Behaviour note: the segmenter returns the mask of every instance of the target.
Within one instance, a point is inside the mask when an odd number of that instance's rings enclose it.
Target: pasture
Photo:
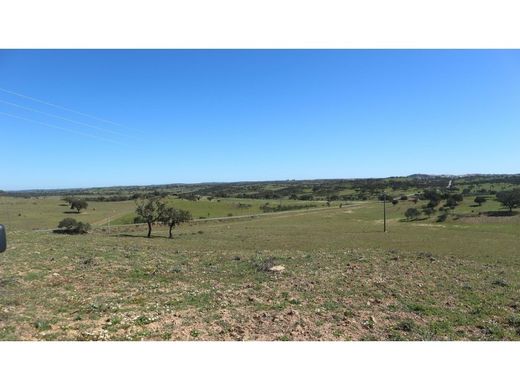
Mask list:
[[[11,340],[381,340],[520,340],[520,215],[499,218],[478,216],[479,212],[496,210],[500,206],[491,199],[480,207],[473,207],[472,198],[466,198],[456,210],[466,216],[437,223],[433,217],[409,222],[404,220],[403,213],[409,207],[420,207],[407,201],[387,205],[388,233],[382,233],[382,205],[379,201],[352,202],[340,208],[335,201],[328,207],[312,208],[238,219],[204,220],[196,217],[258,214],[260,205],[273,200],[231,199],[190,201],[170,200],[192,208],[195,220],[174,229],[174,240],[166,239],[166,227],[156,226],[150,239],[145,238],[145,227],[116,227],[109,232],[97,229],[87,235],[71,236],[32,231],[36,228],[52,228],[68,213],[58,197],[15,199],[3,197],[0,201],[9,203],[9,250],[0,256],[0,339]],[[124,222],[132,213],[135,203],[126,202],[93,202],[77,218],[83,221],[102,224],[109,212]],[[284,266],[281,272],[268,271],[275,265]],[[253,205],[246,209],[235,206],[239,202]]]

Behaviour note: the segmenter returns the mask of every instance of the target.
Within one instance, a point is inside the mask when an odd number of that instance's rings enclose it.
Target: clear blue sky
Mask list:
[[[399,50],[289,51],[285,50],[247,51],[220,50],[50,51],[33,50],[23,51],[2,50],[0,54],[0,114],[0,152],[2,159],[0,189],[59,188],[187,182],[366,177],[381,177],[419,173],[520,173],[520,51],[403,51]],[[117,123],[109,123],[10,93],[6,90]]]

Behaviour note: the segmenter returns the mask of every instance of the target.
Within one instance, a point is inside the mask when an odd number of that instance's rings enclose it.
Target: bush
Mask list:
[[[408,208],[405,213],[405,217],[409,220],[413,220],[417,219],[420,214],[421,214],[419,210],[416,208]]]
[[[437,222],[445,222],[448,216],[448,214],[446,213],[442,213],[444,214],[440,214],[437,218]]]
[[[77,221],[73,218],[64,218],[58,225],[58,229],[54,230],[55,233],[70,234],[86,234],[90,229],[90,224]]]

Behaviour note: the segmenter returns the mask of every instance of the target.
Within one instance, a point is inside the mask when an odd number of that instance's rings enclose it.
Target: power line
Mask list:
[[[57,129],[71,133],[101,140],[108,142],[114,143],[122,146],[126,146],[116,141],[91,134],[78,131],[65,128],[51,124],[15,115],[0,111],[0,115],[4,115],[9,117],[35,123],[41,125]]]
[[[26,95],[0,87],[0,91],[20,97],[34,101],[43,104],[56,108],[64,110],[100,121],[114,125],[130,130],[139,132],[143,134],[147,134],[140,130],[130,128],[122,124],[106,119],[91,115],[59,105],[46,101],[30,96]]]
[[[70,122],[76,124],[89,127],[95,129],[108,132],[116,135],[132,137],[132,138],[137,139],[137,138],[131,135],[126,134],[111,130],[103,128],[83,122],[73,120],[68,118],[38,110],[25,106],[14,103],[0,99],[0,103],[6,104],[15,107],[23,109],[29,111],[45,115],[51,117]]]

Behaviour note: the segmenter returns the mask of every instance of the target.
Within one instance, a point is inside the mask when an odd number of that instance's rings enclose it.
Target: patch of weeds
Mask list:
[[[392,331],[387,335],[388,340],[393,341],[403,341],[407,340],[398,332]]]
[[[508,287],[509,285],[509,284],[506,280],[502,279],[497,279],[492,282],[493,287],[494,286],[503,287]]]
[[[81,265],[86,267],[90,267],[95,265],[95,259],[91,257],[89,257],[87,258],[81,259],[80,262]]]
[[[412,303],[407,305],[408,310],[415,313],[420,314],[426,314],[424,315],[432,314],[433,309],[424,305],[415,303]]]
[[[166,341],[171,339],[172,335],[172,333],[170,332],[166,332],[161,335],[161,339]]]
[[[151,318],[144,315],[140,315],[135,321],[136,324],[142,326],[147,325],[155,321]]]
[[[89,306],[88,311],[92,313],[93,312],[104,312],[108,310],[108,306],[106,304],[100,303],[91,303]]]
[[[190,331],[190,336],[194,338],[198,338],[200,334],[200,332],[198,330],[194,329]]]
[[[169,301],[167,304],[168,306],[173,307],[179,309],[190,307],[203,308],[209,306],[213,301],[213,297],[212,293],[207,292],[203,292],[197,293],[191,292],[184,294],[182,299],[180,300]]]
[[[15,334],[16,328],[13,326],[8,326],[0,328],[0,340],[15,340],[16,338]]]
[[[410,319],[406,319],[401,321],[396,325],[396,329],[399,330],[406,332],[411,332],[415,329],[416,325],[414,321]]]
[[[503,330],[499,327],[495,325],[480,325],[476,328],[480,329],[483,334],[492,338],[498,339],[502,339],[504,336]]]
[[[51,324],[48,322],[50,321],[42,320],[38,320],[34,322],[33,325],[37,330],[42,331],[48,330],[51,329]]]
[[[148,273],[141,269],[133,269],[130,273],[130,278],[136,280],[145,279],[149,279],[150,277],[149,273]]]
[[[277,340],[280,341],[292,341],[292,338],[291,337],[287,335],[285,335],[278,337]]]
[[[366,328],[369,329],[373,329],[375,324],[375,321],[373,317],[371,316],[366,320],[362,321],[362,325]]]
[[[473,308],[469,311],[469,315],[480,316],[488,314],[489,314],[489,310],[488,310],[482,306],[477,306]]]
[[[120,317],[113,317],[108,320],[108,326],[116,326],[120,324],[122,320]]]
[[[40,278],[40,276],[41,276],[39,272],[29,272],[29,273],[25,275],[24,279],[27,281],[32,281]]]
[[[436,335],[444,334],[448,334],[452,331],[452,327],[450,323],[446,321],[436,321],[430,325],[430,329],[433,334]]]
[[[172,266],[169,270],[170,273],[181,273],[182,271],[182,267],[179,265],[176,265]]]
[[[273,257],[268,257],[267,259],[257,258],[252,261],[253,268],[254,268],[259,272],[268,272],[270,269],[276,265],[276,259]]]
[[[339,302],[331,301],[327,301],[323,304],[323,308],[330,311],[337,310],[341,308],[341,304],[337,303]]]
[[[295,298],[293,298],[289,300],[289,303],[295,305],[300,305],[301,303],[301,301]]]
[[[518,315],[513,315],[509,317],[507,321],[510,326],[515,327],[520,329],[520,316]]]

